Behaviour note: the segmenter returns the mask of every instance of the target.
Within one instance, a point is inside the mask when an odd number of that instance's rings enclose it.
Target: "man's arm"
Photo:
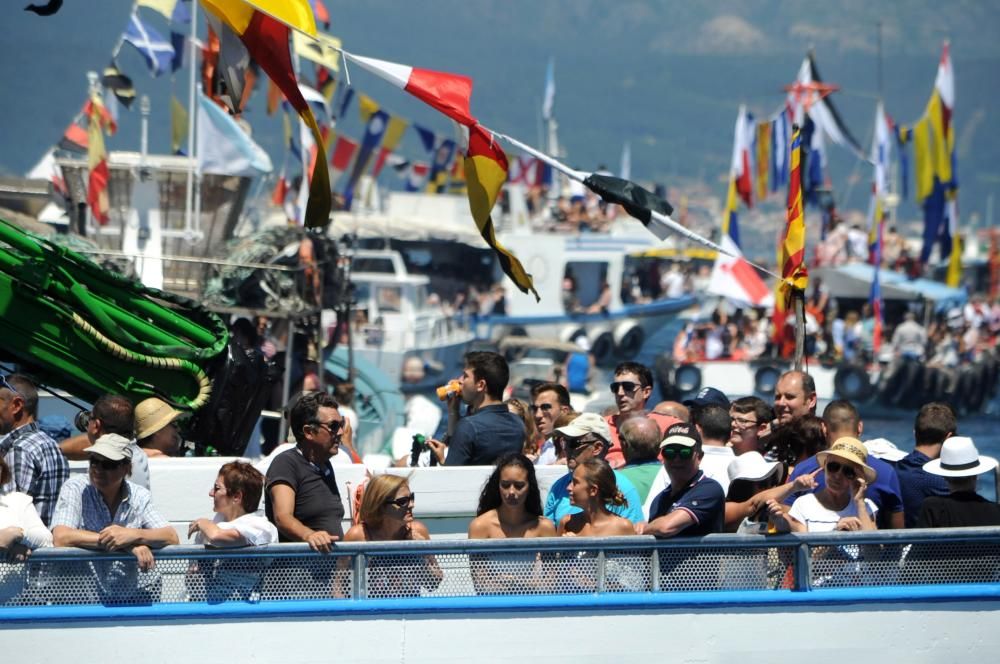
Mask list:
[[[448,444],[448,452],[444,465],[449,466],[460,466],[467,465],[472,456],[472,451],[474,440],[474,431],[472,426],[463,418],[455,428],[455,431]]]
[[[52,528],[54,546],[59,547],[75,547],[91,549],[100,549],[101,547],[98,541],[98,533],[91,531],[69,527],[70,526],[57,525]]]
[[[295,492],[292,487],[284,483],[274,483],[268,489],[272,502],[272,512],[275,525],[280,532],[288,538],[308,543],[313,550],[329,553],[331,544],[338,538],[326,532],[314,530],[308,527],[294,516]]]
[[[685,509],[679,508],[663,516],[652,520],[643,527],[641,534],[648,535],[652,535],[659,538],[667,538],[672,537],[697,522],[693,514]]]
[[[59,444],[60,449],[65,457],[70,460],[86,460],[86,455],[82,451],[91,445],[90,441],[86,433],[83,433],[63,440]]]

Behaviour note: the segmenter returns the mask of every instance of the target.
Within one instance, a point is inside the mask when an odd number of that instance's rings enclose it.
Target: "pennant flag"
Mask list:
[[[238,176],[253,176],[269,173],[273,170],[270,159],[267,154],[228,113],[205,95],[198,92],[197,157],[200,172]]]
[[[336,84],[336,80],[324,66],[316,65],[316,89],[322,94],[328,105],[332,103],[333,97],[335,93]]]
[[[170,71],[174,56],[174,46],[152,28],[141,21],[135,12],[132,13],[128,27],[122,37],[123,41],[130,44],[136,48],[146,61],[151,73],[154,77]]]
[[[770,131],[771,141],[771,172],[769,180],[772,192],[776,192],[782,187],[786,186],[788,182],[788,158],[790,153],[791,119],[792,113],[787,104],[784,108],[772,122]]]
[[[626,141],[623,147],[620,170],[619,175],[622,179],[629,180],[631,179],[631,152],[630,143]]]
[[[945,282],[947,286],[957,288],[961,285],[962,275],[962,264],[961,257],[963,252],[962,247],[962,237],[952,233],[952,246],[947,269]],[[952,218],[957,218],[957,211],[954,210],[955,205],[954,201],[949,201],[948,224]]]
[[[171,73],[175,73],[183,67],[185,50],[187,36],[181,32],[171,31],[170,36],[171,44],[174,50],[174,55],[171,64]]]
[[[408,192],[418,192],[423,191],[425,182],[430,171],[430,164],[427,162],[421,162],[408,162],[408,167],[403,171],[406,177],[405,190]]]
[[[755,134],[752,116],[747,111],[745,105],[740,105],[734,131],[734,138],[731,168],[731,179],[735,180],[737,192],[747,206],[752,208],[753,202],[753,192],[754,154],[752,143]]]
[[[268,88],[266,106],[266,112],[269,116],[274,114],[282,98],[282,94],[280,90],[273,80],[268,79]]]
[[[377,178],[380,174],[388,158],[398,146],[409,124],[407,120],[394,116],[389,116],[388,125],[382,140],[381,147],[373,169],[373,177]]]
[[[673,212],[673,207],[666,201],[633,182],[612,176],[593,173],[582,181],[585,186],[600,196],[607,202],[620,205],[633,217],[637,219],[651,232],[659,237],[665,237],[666,231],[661,227],[663,223],[653,218],[652,210],[667,217]]]
[[[337,138],[332,151],[331,162],[332,169],[330,177],[331,187],[334,187],[340,178],[350,165],[353,158],[358,147],[358,143],[342,135]]]
[[[336,119],[343,118],[354,96],[354,89],[351,87],[345,87],[337,108],[337,114]]]
[[[29,179],[37,179],[51,182],[55,190],[60,193],[65,195],[67,191],[61,168],[56,161],[54,153],[55,148],[50,148],[39,161],[25,176]]]
[[[779,307],[783,313],[787,308],[793,287],[804,291],[808,284],[808,274],[805,262],[805,232],[803,202],[801,186],[801,162],[802,140],[801,132],[797,128],[793,128],[790,165],[790,177],[787,204],[786,223],[778,248],[778,265],[782,280],[778,283],[775,303],[776,315]]]
[[[335,72],[339,72],[341,59],[340,51],[342,43],[340,38],[318,32],[314,39],[297,32],[293,35],[294,52],[300,57],[311,61]]]
[[[511,279],[521,292],[534,294],[537,302],[540,298],[534,288],[531,275],[526,273],[520,261],[497,241],[491,212],[507,176],[508,164],[505,153],[487,132],[480,125],[473,125],[469,131],[469,142],[465,157],[464,164],[470,210],[482,237],[493,250],[505,274]]]
[[[434,152],[431,169],[427,185],[427,191],[430,193],[446,193],[450,168],[455,157],[457,146],[455,141],[451,139],[446,138],[441,140]],[[506,169],[505,167],[504,179],[506,180]]]
[[[99,95],[94,92],[86,109],[89,121],[88,136],[88,163],[89,173],[87,195],[87,202],[96,221],[102,226],[108,223],[110,207],[108,189],[110,174],[103,136],[105,132],[111,133],[110,119]]]
[[[743,259],[740,251],[729,235],[723,235],[720,244],[730,255],[719,252],[716,257],[708,286],[707,292],[725,297],[730,300],[756,307],[770,307],[773,303],[773,295],[756,271]]]
[[[923,117],[913,126],[913,143],[917,199],[924,209],[924,241],[920,258],[924,264],[928,261],[934,245],[940,241],[940,260],[950,259],[952,252],[952,242],[957,225],[957,202],[958,184],[954,173],[956,161],[953,120],[955,97],[954,76],[947,41],[943,47],[933,91]]]
[[[112,62],[104,70],[101,83],[104,88],[111,91],[119,102],[128,109],[135,100],[136,92],[134,86],[130,78],[125,75],[118,69],[116,64]]]
[[[767,122],[756,123],[756,132],[755,145],[756,149],[755,160],[756,167],[757,197],[758,201],[765,200],[769,191],[769,175],[771,168],[771,157],[770,152],[772,144],[771,135],[772,122]]]
[[[278,207],[284,207],[285,202],[290,189],[290,186],[285,174],[284,166],[277,180],[271,199],[272,204]]]
[[[367,123],[365,133],[361,141],[351,174],[344,189],[345,209],[350,209],[353,201],[355,188],[361,177],[367,169],[374,152],[380,143],[387,127],[388,115],[385,111],[379,110],[371,114]]]
[[[184,154],[184,147],[189,130],[189,120],[187,111],[176,96],[171,96],[171,149],[173,154]]]
[[[740,237],[738,221],[738,197],[735,178],[730,177],[726,201],[726,206],[723,214],[722,229],[722,235],[729,238],[735,247],[740,248]]]
[[[363,93],[359,93],[359,117],[363,123],[367,123],[373,114],[380,110],[380,106],[374,99]]]
[[[551,119],[554,105],[555,90],[554,69],[554,59],[550,57],[546,71],[546,77],[543,98],[542,113],[543,119],[547,121]]]
[[[315,16],[315,20],[323,24],[326,29],[329,29],[330,23],[330,16],[328,10],[322,0],[310,0],[310,4]]]
[[[65,131],[63,136],[56,147],[69,152],[82,153],[87,152],[89,143],[87,130],[79,123],[78,119],[75,119]]]
[[[804,127],[806,115],[810,118],[822,132],[837,144],[847,148],[860,158],[865,159],[863,151],[858,143],[843,121],[830,96],[832,92],[836,91],[837,87],[825,84],[818,72],[813,54],[809,53],[802,62],[795,84],[789,87],[788,105],[794,112],[793,121]]]
[[[242,108],[242,101],[244,97],[244,86],[250,65],[250,56],[248,51],[239,36],[226,26],[220,18],[208,12],[206,18],[211,32],[218,36],[218,59],[216,72],[221,79],[222,89],[218,90],[212,89],[213,93],[218,92],[218,96],[233,115],[240,115]]]
[[[177,0],[137,0],[136,5],[140,7],[146,7],[159,13],[168,20],[172,19],[177,4]]]
[[[884,319],[883,308],[883,300],[880,285],[880,268],[882,256],[884,221],[880,220],[877,225],[876,239],[872,255],[873,275],[869,301],[872,311],[874,321],[873,332],[873,352],[877,358],[880,351],[882,343]]]
[[[175,4],[170,18],[171,24],[184,25],[190,25],[191,21],[191,13],[190,4],[191,0],[178,0]]]
[[[876,108],[873,143],[871,148],[870,159],[874,166],[872,190],[872,200],[870,205],[868,222],[869,232],[870,261],[876,268],[880,266],[880,262],[875,262],[875,251],[885,214],[885,199],[888,193],[888,171],[891,157],[890,124],[884,109],[883,102],[879,101]]]
[[[469,109],[473,83],[471,78],[465,76],[422,69],[367,57],[357,56],[344,51],[344,55],[350,60],[367,70],[420,99],[442,113],[465,126],[473,126],[476,122]]]
[[[292,28],[314,36],[316,31],[312,10],[306,0],[255,0],[253,7],[238,0],[201,0],[206,9],[224,21],[243,41],[252,57],[275,83],[312,132],[321,152],[323,148],[321,132],[310,107],[299,91],[289,49],[289,33]],[[332,201],[325,151],[317,158],[317,167],[311,180],[305,222],[307,228],[328,225]]]

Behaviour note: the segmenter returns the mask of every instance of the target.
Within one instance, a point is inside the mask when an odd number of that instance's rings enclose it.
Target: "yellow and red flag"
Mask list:
[[[115,130],[115,124],[110,114],[104,106],[99,93],[95,92],[85,107],[85,112],[88,118],[88,162],[89,174],[87,194],[87,201],[94,217],[101,226],[108,223],[110,206],[109,202],[108,187],[110,176],[104,140],[104,133],[112,134]]]
[[[787,203],[786,224],[778,248],[778,266],[782,279],[778,284],[775,302],[776,312],[786,310],[793,288],[804,291],[808,284],[808,274],[805,262],[805,232],[803,202],[801,187],[801,134],[797,127],[793,131],[790,161],[790,177]]]
[[[464,161],[464,168],[471,213],[482,237],[495,253],[504,272],[523,293],[532,292],[539,299],[530,274],[526,273],[520,261],[497,241],[491,213],[500,191],[507,178],[508,170],[508,162],[505,153],[481,125],[476,124],[469,127],[469,142]]]
[[[304,221],[306,227],[326,226],[330,221],[331,193],[323,136],[310,107],[301,94],[292,64],[289,44],[290,32],[292,28],[316,37],[315,20],[308,0],[254,0],[247,2],[240,0],[202,0],[205,8],[222,21],[238,35],[253,59],[277,86],[311,131],[319,152],[309,186],[309,195]]]

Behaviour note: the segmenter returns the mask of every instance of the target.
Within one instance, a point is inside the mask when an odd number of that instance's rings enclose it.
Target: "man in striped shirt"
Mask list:
[[[34,383],[24,376],[16,374],[6,377],[0,376],[0,455],[4,457],[13,477],[8,484],[0,488],[0,493],[18,491],[30,495],[42,521],[48,527],[61,487],[69,476],[69,466],[56,441],[38,427],[36,422],[38,403],[38,394]]]

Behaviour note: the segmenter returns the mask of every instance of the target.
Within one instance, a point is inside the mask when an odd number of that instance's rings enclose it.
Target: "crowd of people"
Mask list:
[[[727,532],[746,533],[852,531],[890,528],[1000,525],[1000,506],[976,494],[976,477],[997,467],[994,459],[979,454],[973,439],[959,435],[959,422],[950,405],[931,402],[922,406],[914,419],[914,447],[909,453],[882,439],[863,441],[864,423],[852,402],[834,400],[818,416],[815,385],[808,374],[792,370],[779,377],[772,402],[749,396],[731,402],[724,391],[707,386],[689,401],[649,404],[654,379],[649,368],[631,361],[616,366],[610,386],[616,405],[603,414],[573,412],[565,386],[546,382],[533,388],[530,404],[503,400],[510,373],[502,356],[489,350],[467,353],[464,370],[448,400],[447,435],[427,441],[427,451],[443,466],[494,465],[467,533],[471,539],[647,534],[660,538]],[[178,412],[154,397],[132,407],[126,398],[109,394],[94,403],[85,434],[59,443],[37,426],[38,393],[31,379],[15,374],[0,380],[0,548],[9,562],[23,561],[33,549],[53,545],[132,553],[140,570],[153,569],[155,549],[179,542],[177,532],[153,506],[146,459],[176,449]],[[316,552],[331,553],[339,541],[429,540],[428,528],[412,517],[416,498],[405,476],[379,474],[366,484],[351,528],[344,532],[345,500],[338,487],[333,461],[344,445],[350,448],[351,428],[335,398],[326,392],[305,392],[296,397],[286,412],[294,442],[270,457],[263,472],[240,460],[223,464],[210,491],[214,516],[192,520],[187,532],[194,542],[216,547],[252,546],[280,542],[303,542]],[[399,573],[396,584],[412,595],[437,586],[443,575],[433,555],[424,557],[424,572],[414,577]],[[538,465],[565,465],[566,473],[553,483],[543,503],[535,470]],[[88,474],[69,477],[68,458],[88,459]],[[207,562],[191,572],[204,578],[221,573]],[[475,578],[485,587],[497,581],[484,572]]]

